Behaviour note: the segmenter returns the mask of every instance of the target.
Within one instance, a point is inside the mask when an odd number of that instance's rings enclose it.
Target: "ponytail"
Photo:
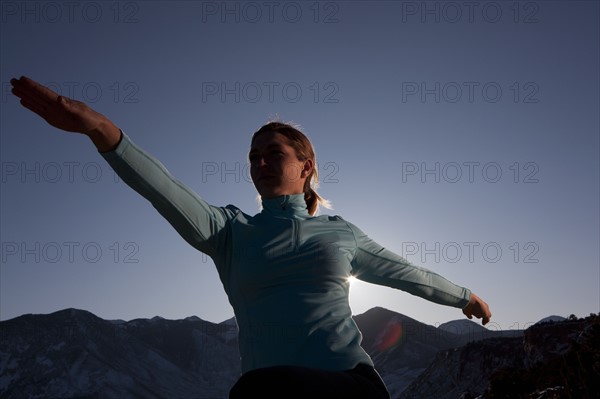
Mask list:
[[[331,209],[331,205],[329,201],[321,197],[311,185],[318,186],[318,173],[316,168],[312,174],[306,178],[304,189],[304,196],[308,211],[311,216],[314,216],[317,212],[320,205],[326,208]]]

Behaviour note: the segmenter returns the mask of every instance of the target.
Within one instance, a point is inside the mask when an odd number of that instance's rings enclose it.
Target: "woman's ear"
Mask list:
[[[308,159],[304,161],[301,177],[305,177],[310,176],[311,172],[312,173],[314,166],[314,162],[312,159]]]

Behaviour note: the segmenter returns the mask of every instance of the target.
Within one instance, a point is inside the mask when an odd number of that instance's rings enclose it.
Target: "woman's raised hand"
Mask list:
[[[95,111],[84,103],[59,95],[50,89],[27,77],[23,76],[19,79],[11,79],[12,93],[19,98],[22,105],[37,114],[52,126],[65,131],[82,133],[89,136],[101,152],[113,149],[119,141],[121,136],[120,130],[105,116]]]

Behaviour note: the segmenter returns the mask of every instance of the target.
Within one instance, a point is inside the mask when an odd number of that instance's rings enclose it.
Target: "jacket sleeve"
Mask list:
[[[469,302],[471,291],[453,283],[436,273],[427,269],[413,265],[404,258],[385,248],[375,242],[357,227],[347,221],[353,233],[356,241],[356,252],[351,263],[354,276],[361,280],[372,283],[402,290],[436,303],[453,307],[464,308]]]
[[[161,163],[135,144],[131,140],[122,130],[121,140],[114,150],[100,154],[123,180],[128,185],[149,201],[158,211],[190,245],[212,257],[222,250],[223,241],[227,233],[228,220],[235,216],[237,208],[233,207],[222,208],[210,205],[190,189],[174,178]]]

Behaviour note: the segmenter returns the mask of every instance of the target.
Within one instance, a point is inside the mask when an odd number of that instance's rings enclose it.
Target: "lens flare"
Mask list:
[[[381,336],[379,341],[375,347],[379,351],[385,351],[397,345],[401,341],[403,331],[401,322],[397,321],[391,321],[386,327]]]

